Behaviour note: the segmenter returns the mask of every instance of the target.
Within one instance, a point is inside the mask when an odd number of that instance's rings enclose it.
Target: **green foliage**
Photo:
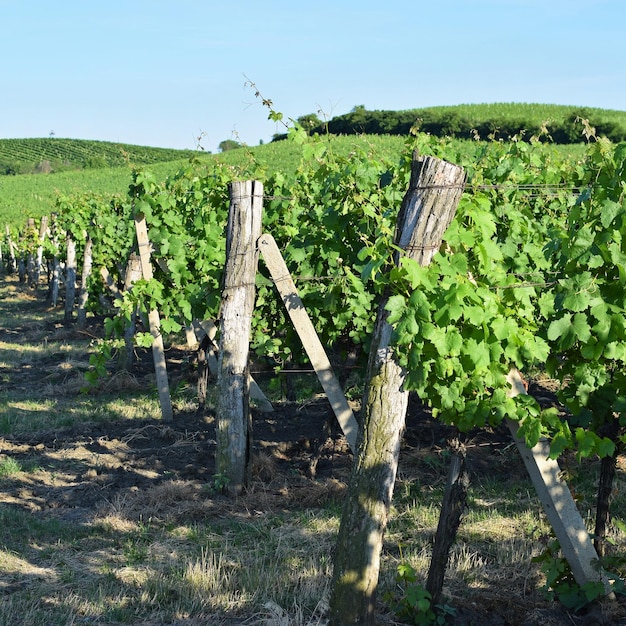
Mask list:
[[[599,581],[591,581],[581,585],[577,583],[566,560],[561,554],[558,540],[552,539],[541,554],[533,558],[533,562],[539,563],[542,571],[546,578],[544,589],[548,597],[559,601],[570,610],[579,611],[606,595],[604,584]],[[613,592],[622,594],[625,592],[624,581],[619,576],[610,574],[604,567],[605,562],[597,562],[597,568],[602,568],[611,584]]]
[[[454,608],[447,605],[432,605],[432,595],[417,581],[417,573],[409,563],[400,563],[397,568],[396,581],[399,587],[400,593],[399,598],[391,594],[386,598],[397,617],[405,622],[419,626],[438,626],[446,624],[448,616],[453,618],[456,612]]]
[[[538,151],[539,144],[513,143],[490,151],[472,165],[469,187],[461,202],[454,221],[445,236],[445,252],[437,254],[427,269],[406,259],[388,275],[394,292],[388,303],[389,321],[394,325],[399,356],[407,371],[407,387],[416,391],[441,419],[462,429],[498,423],[506,416],[520,421],[520,433],[532,446],[542,435],[552,438],[553,457],[572,447],[581,456],[612,455],[619,441],[606,430],[616,426],[619,437],[624,438],[626,380],[622,370],[626,352],[626,312],[623,298],[624,288],[624,162],[625,149],[602,140],[590,145],[583,165],[561,161],[553,151]],[[542,412],[531,397],[508,398],[507,374],[512,367],[522,370],[547,367],[552,376],[568,382],[560,393],[573,415],[565,422],[552,410]],[[548,201],[537,189],[550,189]]]
[[[521,370],[544,364],[550,352],[549,342],[539,333],[542,323],[539,313],[540,289],[551,281],[551,261],[544,256],[545,236],[558,227],[561,214],[555,197],[549,210],[534,197],[536,181],[547,177],[557,190],[566,183],[569,171],[553,152],[538,153],[526,144],[514,143],[492,149],[472,165],[468,189],[462,199],[453,222],[444,237],[444,246],[426,269],[407,258],[389,274],[394,292],[388,303],[389,321],[394,325],[399,357],[407,369],[406,386],[431,405],[436,416],[463,429],[498,424],[505,416],[521,421],[530,440],[536,440],[543,431],[542,421],[554,419],[550,413],[544,415],[531,397],[508,398],[507,375],[512,367]],[[562,199],[566,206],[569,200],[565,191]]]
[[[222,473],[218,473],[213,475],[212,481],[207,485],[207,492],[214,494],[221,494],[225,493],[230,483],[230,479],[226,474]]]
[[[229,181],[254,176],[265,184],[264,230],[274,236],[323,343],[340,355],[357,348],[366,355],[380,294],[389,291],[387,310],[392,325],[398,357],[407,370],[406,388],[416,391],[439,418],[462,429],[498,424],[506,416],[520,421],[520,433],[531,445],[544,435],[552,438],[554,456],[571,447],[581,456],[612,454],[618,441],[602,432],[616,414],[623,422],[626,315],[624,308],[624,146],[601,141],[590,144],[582,160],[575,160],[535,139],[531,142],[462,143],[421,134],[408,137],[401,152],[388,159],[375,145],[353,144],[350,153],[335,148],[342,143],[329,136],[310,136],[298,122],[287,126],[287,142],[299,159],[291,170],[269,172],[258,152],[243,148],[237,166],[222,160],[190,163],[162,181],[148,170],[135,170],[126,196],[112,199],[89,195],[59,198],[57,224],[77,236],[92,227],[96,264],[108,267],[117,281],[134,242],[133,216],[145,216],[153,249],[154,278],[138,282],[118,305],[117,317],[106,326],[115,341],[136,309],[160,311],[163,333],[176,333],[193,319],[217,318],[224,256]],[[441,249],[427,269],[405,258],[397,267],[393,265],[395,216],[408,184],[413,149],[464,165],[469,182]],[[261,262],[253,324],[252,349],[280,365],[286,361],[302,362],[307,359]],[[508,398],[510,369],[544,368],[560,379],[574,381],[562,392],[573,416],[563,421],[554,410],[542,411],[531,397]],[[364,117],[365,107],[356,107],[352,114]],[[150,335],[137,337],[148,346]],[[264,100],[274,116],[272,101]]]
[[[588,108],[584,109],[553,105],[521,104],[508,104],[467,105],[405,110],[401,111],[379,110],[367,111],[363,105],[356,106],[348,113],[322,122],[313,114],[299,118],[306,121],[305,127],[309,133],[352,134],[389,134],[406,135],[414,128],[437,137],[457,137],[466,139],[491,138],[508,141],[519,138],[541,137],[543,141],[566,144],[583,142],[585,129],[582,120],[586,120],[595,129],[595,133],[616,142],[626,140],[626,117],[623,112]],[[275,139],[282,139],[285,135],[278,135]]]
[[[84,193],[95,193],[103,196],[126,195],[132,180],[132,165],[126,166],[58,172],[48,176],[34,174],[4,177],[0,190],[0,210],[6,222],[16,227],[23,225],[25,215],[37,218],[50,213],[58,195],[69,196]],[[150,171],[160,182],[192,163],[203,163],[208,166],[216,161],[238,172],[238,176],[265,180],[268,172],[278,172],[289,177],[301,163],[304,149],[309,144],[292,141],[282,141],[213,155],[196,153],[192,159],[184,159],[153,164],[149,166]],[[354,149],[374,153],[380,158],[396,161],[405,149],[406,136],[382,135],[356,136],[332,136],[332,154],[348,157]],[[464,140],[446,140],[446,151],[449,159],[463,164],[469,168],[480,150],[489,150],[496,145]],[[559,153],[582,155],[582,147],[559,147]]]
[[[225,259],[225,240],[224,235],[227,216],[229,171],[221,166],[205,169],[191,165],[182,169],[163,183],[159,183],[148,171],[136,171],[129,192],[136,218],[145,218],[152,247],[153,278],[150,282],[138,281],[129,297],[133,308],[138,304],[145,310],[157,309],[161,315],[163,331],[177,330],[194,319],[210,319],[216,317],[219,303],[219,287]]]
[[[227,152],[231,150],[237,149],[242,147],[241,143],[234,140],[228,139],[230,140],[224,140],[220,142],[218,148],[220,152]]]
[[[626,303],[623,295],[626,288],[626,209],[624,203],[624,192],[626,188],[626,143],[613,146],[604,140],[600,140],[588,151],[585,174],[582,181],[586,185],[569,212],[564,227],[551,242],[556,271],[560,277],[545,298],[547,339],[554,346],[546,365],[553,376],[572,381],[561,390],[561,397],[573,414],[575,445],[580,455],[613,455],[618,440],[603,435],[615,431],[623,440],[626,423],[626,376],[623,371],[626,360]]]

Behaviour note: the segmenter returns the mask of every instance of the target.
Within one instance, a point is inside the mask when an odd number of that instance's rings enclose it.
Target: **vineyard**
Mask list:
[[[101,168],[122,166],[130,163],[144,165],[189,158],[196,153],[191,150],[178,150],[148,147],[97,141],[67,139],[51,137],[35,139],[0,139],[0,174],[28,174],[42,168],[42,164],[46,163],[50,171],[69,169]]]
[[[145,597],[151,596],[164,623],[245,619],[254,613],[260,623],[321,623],[337,610],[330,565],[342,500],[351,500],[350,452],[327,407],[322,418],[299,422],[286,403],[274,419],[255,409],[250,479],[241,494],[229,496],[229,478],[214,461],[221,444],[215,429],[220,398],[200,396],[202,350],[185,348],[184,331],[206,320],[220,321],[227,251],[226,234],[233,179],[253,174],[263,182],[262,232],[272,235],[343,387],[358,414],[358,400],[368,388],[367,366],[379,302],[385,298],[394,354],[412,398],[393,507],[388,502],[389,523],[376,611],[388,623],[545,623],[548,615],[564,620],[601,619],[610,624],[626,618],[623,601],[625,567],[623,460],[626,418],[624,364],[626,360],[625,250],[626,147],[600,138],[586,125],[587,148],[576,158],[537,141],[463,144],[416,134],[392,158],[366,146],[345,154],[334,148],[333,137],[309,137],[297,125],[288,131],[302,158],[291,171],[265,170],[253,156],[238,170],[220,160],[190,163],[162,181],[147,169],[135,169],[125,195],[61,195],[48,219],[2,233],[1,251],[6,270],[58,317],[64,305],[62,328],[91,338],[80,373],[85,398],[105,397],[120,379],[143,380],[149,371],[144,350],[152,347],[156,335],[164,339],[169,368],[176,354],[178,386],[187,390],[184,402],[174,394],[172,421],[160,420],[152,394],[152,420],[122,434],[120,420],[101,417],[89,436],[101,444],[137,441],[141,433],[154,433],[145,458],[139,448],[124,453],[137,476],[142,462],[154,468],[185,433],[194,432],[195,466],[166,468],[175,478],[190,477],[178,497],[180,511],[158,511],[149,517],[123,509],[132,484],[115,506],[125,517],[138,561],[106,565],[111,584],[123,584],[128,603],[98,609],[73,577],[67,583],[86,604],[60,603],[57,619],[102,616],[111,624],[151,618]],[[605,583],[577,581],[536,508],[511,540],[524,545],[525,581],[509,592],[524,611],[507,620],[510,604],[499,612],[493,590],[497,584],[479,564],[489,559],[489,540],[473,555],[474,565],[463,565],[461,556],[481,522],[471,509],[484,505],[484,519],[502,512],[484,503],[483,484],[491,480],[528,489],[519,460],[511,458],[503,426],[512,419],[529,448],[546,437],[552,457],[567,461],[571,489],[593,475],[578,503],[601,561]],[[294,380],[305,380],[311,397],[320,392],[304,347],[277,293],[276,277],[259,261],[250,326],[250,360],[267,396],[293,400],[303,389],[294,389]],[[403,256],[396,240],[396,219],[410,180],[414,152],[461,165],[466,177],[456,214],[427,267]],[[431,605],[425,582],[433,524],[415,516],[425,501],[435,510],[427,481],[435,480],[439,499],[444,486],[427,467],[454,456],[450,441],[459,440],[476,454],[482,444],[492,452],[477,458],[470,501],[448,569],[448,596]],[[269,528],[288,524],[276,511],[293,506],[305,527],[290,527],[301,542],[320,540],[315,591],[304,589],[309,560],[290,543],[279,568],[285,589],[268,589],[239,570],[227,547],[209,529],[210,507],[225,507],[241,525],[220,530],[245,542],[246,531],[272,537]],[[191,519],[202,537],[202,556],[178,570],[155,545]],[[3,399],[6,450],[35,442],[40,431],[20,432],[21,409],[8,392]],[[131,278],[132,259],[137,252],[138,222],[145,223],[151,254],[151,271]],[[512,397],[507,377],[513,368],[523,374],[530,392]],[[289,480],[278,460],[299,468],[298,480]],[[159,585],[150,587],[149,568],[159,568]],[[156,310],[160,317],[156,334],[147,315]],[[431,444],[420,439],[419,430],[430,432]],[[102,516],[90,522],[105,533]],[[220,588],[233,590],[229,600],[220,595]],[[170,444],[153,442],[156,433]],[[617,596],[609,601],[606,583]],[[506,496],[490,492],[495,503]],[[484,579],[472,579],[472,566]],[[304,491],[319,496],[306,502]],[[123,581],[124,567],[134,582]]]
[[[5,223],[20,228],[26,216],[38,219],[49,213],[59,195],[67,196],[88,192],[108,196],[127,194],[132,178],[132,167],[141,167],[141,161],[136,162],[132,160],[124,166],[86,169],[78,171],[71,169],[57,172],[52,175],[30,174],[3,177],[0,181],[0,212]],[[209,163],[218,162],[230,168],[233,176],[263,176],[272,171],[293,171],[302,158],[302,146],[287,142],[278,142],[255,147],[229,151],[218,155],[205,154],[198,152],[193,154],[192,160]],[[395,155],[403,148],[403,137],[374,136],[365,138],[337,137],[333,140],[334,151],[345,156],[355,149],[369,149],[381,154]],[[150,172],[161,182],[189,164],[190,158],[179,158],[150,165]]]

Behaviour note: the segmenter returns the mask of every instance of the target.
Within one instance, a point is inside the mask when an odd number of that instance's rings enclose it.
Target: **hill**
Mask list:
[[[106,195],[125,194],[131,181],[131,167],[147,166],[157,179],[163,180],[188,163],[190,157],[208,162],[219,160],[247,177],[260,177],[278,171],[287,172],[297,165],[301,156],[300,147],[290,142],[276,141],[263,145],[232,150],[215,155],[194,151],[171,150],[105,142],[51,138],[38,139],[0,139],[0,173],[20,174],[0,176],[0,229],[6,224],[21,224],[26,217],[39,217],[52,211],[57,195],[90,192]],[[459,129],[492,129],[479,133],[481,139],[487,140],[490,132],[495,139],[506,139],[505,129],[520,125],[523,120],[530,130],[522,136],[527,139],[545,123],[550,133],[567,119],[585,116],[601,135],[603,129],[626,129],[626,111],[586,109],[555,105],[511,104],[478,104],[391,112],[368,111],[363,107],[355,107],[350,114],[329,120],[322,135],[333,128],[337,131],[327,138],[336,153],[347,153],[359,147],[378,155],[395,158],[402,153],[408,129],[419,119],[419,130],[435,135],[456,136],[462,154],[474,141],[461,138],[467,136]],[[583,135],[580,123],[573,136],[577,143],[558,148],[574,154],[582,148]],[[404,118],[408,125],[404,132],[393,132],[392,120]],[[311,129],[316,115],[299,117],[305,128]]]
[[[191,150],[178,150],[99,141],[71,139],[50,137],[50,138],[14,139],[0,139],[0,175],[47,173],[73,170],[96,169],[121,166],[126,164],[145,165],[190,157],[196,153]]]
[[[564,144],[580,143],[584,140],[582,119],[588,121],[596,130],[598,136],[605,136],[615,142],[626,141],[626,111],[620,111],[595,108],[525,103],[497,103],[431,107],[399,111],[381,110],[367,110],[363,105],[356,106],[348,113],[322,122],[314,113],[298,119],[309,132],[336,134],[388,134],[405,135],[415,126],[422,132],[440,137],[444,136],[468,139],[486,139],[491,138],[509,140],[516,136],[527,139],[534,135],[540,137],[543,141]],[[285,135],[278,135],[274,139],[281,139]]]
[[[45,174],[31,174],[0,176],[0,228],[4,228],[5,224],[22,225],[27,217],[38,218],[51,212],[59,195],[69,195],[89,192],[109,196],[126,194],[132,179],[132,167],[141,164],[132,162],[120,167],[94,168],[79,170],[69,170]],[[216,159],[243,176],[263,179],[266,173],[287,172],[296,167],[301,157],[301,147],[291,142],[275,142],[248,148],[232,150],[218,154],[192,153],[194,160],[209,164]],[[399,136],[362,136],[329,137],[334,151],[347,154],[357,146],[365,147],[379,154],[395,155],[402,153],[404,138]],[[175,160],[144,164],[146,168],[159,180],[163,180],[189,164],[189,158],[179,157]]]

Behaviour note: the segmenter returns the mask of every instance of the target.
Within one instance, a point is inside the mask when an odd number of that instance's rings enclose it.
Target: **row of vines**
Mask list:
[[[291,138],[304,144],[302,164],[291,177],[276,172],[265,177],[264,227],[277,241],[324,344],[338,351],[368,346],[377,296],[389,287],[393,290],[390,306],[399,353],[409,370],[409,384],[443,419],[464,429],[501,420],[505,377],[511,366],[529,373],[540,367],[552,376],[574,382],[563,386],[564,398],[584,431],[571,432],[551,415],[528,413],[522,425],[531,442],[547,429],[554,437],[555,454],[574,444],[584,454],[612,451],[613,447],[593,434],[625,411],[620,394],[626,383],[620,364],[626,359],[624,301],[625,257],[624,229],[625,147],[599,140],[591,144],[583,161],[563,159],[556,150],[521,143],[477,145],[471,153],[451,152],[452,144],[422,136],[412,139],[403,158],[393,163],[364,151],[340,159],[332,154],[332,142],[309,140],[296,129]],[[160,184],[148,171],[135,171],[127,196],[108,198],[87,195],[59,198],[50,227],[54,231],[40,242],[37,227],[7,234],[20,257],[35,254],[41,243],[45,257],[64,259],[67,233],[77,243],[79,257],[87,239],[91,241],[94,268],[107,268],[117,285],[123,285],[127,262],[135,246],[134,215],[145,215],[153,248],[154,279],[134,283],[107,324],[111,338],[136,307],[161,312],[163,333],[178,332],[194,319],[217,319],[224,259],[229,180],[248,174],[222,166],[191,165]],[[389,273],[396,213],[408,183],[408,167],[412,147],[465,166],[469,180],[456,217],[445,237],[445,247],[427,269],[407,261]],[[287,359],[301,360],[301,349],[262,266],[258,279],[252,348],[261,356],[283,362]],[[90,278],[88,307],[96,313],[109,291],[98,271]]]
[[[610,473],[626,440],[626,146],[599,139],[587,128],[590,142],[583,158],[575,160],[538,141],[524,142],[458,144],[421,134],[408,138],[405,154],[390,160],[361,147],[346,158],[333,153],[332,138],[311,138],[297,125],[289,130],[289,139],[301,147],[302,161],[294,173],[265,172],[251,155],[249,165],[237,171],[223,165],[192,164],[160,183],[146,170],[135,171],[126,196],[111,198],[88,196],[59,198],[52,223],[58,235],[46,238],[43,255],[63,259],[68,232],[80,247],[91,241],[94,267],[107,269],[117,287],[124,285],[126,268],[135,246],[134,217],[146,217],[155,272],[152,280],[139,279],[114,303],[114,310],[101,310],[110,291],[99,272],[94,272],[88,286],[90,311],[108,314],[105,339],[92,359],[92,377],[107,374],[107,361],[122,344],[128,324],[137,310],[159,310],[163,334],[178,333],[194,320],[218,319],[230,182],[234,177],[262,179],[264,187],[264,231],[274,235],[321,339],[339,360],[366,358],[379,296],[390,293],[388,308],[398,357],[408,372],[405,384],[432,408],[434,416],[463,430],[500,424],[507,416],[520,422],[520,433],[531,446],[547,435],[555,458],[569,448],[582,457],[600,455]],[[430,266],[424,268],[407,259],[396,268],[392,263],[395,219],[409,180],[411,155],[414,149],[464,166],[469,178],[455,218]],[[251,348],[277,367],[307,359],[262,263],[258,276]],[[566,420],[554,409],[542,410],[531,396],[508,397],[507,374],[515,367],[527,376],[546,375],[560,382],[560,398],[570,413]],[[10,234],[18,249],[32,253],[41,240],[16,232]],[[139,333],[135,340],[148,346],[152,336]]]

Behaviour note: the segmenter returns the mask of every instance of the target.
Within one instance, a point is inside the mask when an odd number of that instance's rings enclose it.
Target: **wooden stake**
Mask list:
[[[255,294],[255,281],[258,259],[256,244],[261,228],[263,185],[257,181],[236,181],[230,184],[230,203],[227,230],[226,255],[221,310],[216,407],[217,438],[216,471],[226,482],[225,488],[232,496],[241,493],[249,479],[252,427],[249,406],[249,367],[248,362],[250,334]]]
[[[72,236],[68,234],[66,241],[66,269],[65,292],[65,301],[64,320],[65,324],[70,324],[72,320],[73,311],[75,299],[76,281],[76,244]]]
[[[15,243],[13,242],[11,237],[9,225],[7,223],[6,228],[6,234],[7,244],[9,251],[9,257],[10,261],[8,265],[8,273],[15,273],[17,270],[17,263],[15,253]]]
[[[266,264],[287,311],[324,390],[352,451],[355,452],[358,424],[334,373],[330,362],[299,296],[294,283],[274,238],[268,234],[263,234],[260,238],[258,243],[260,251]]]
[[[39,235],[38,239],[39,243],[37,250],[36,265],[35,270],[34,285],[38,287],[40,276],[42,271],[43,263],[43,246],[48,228],[48,216],[42,216],[40,224]]]
[[[603,582],[607,594],[612,595],[611,587],[607,578],[593,566],[599,558],[567,484],[561,479],[561,471],[557,461],[549,458],[550,448],[548,441],[542,438],[533,448],[529,448],[523,440],[516,435],[520,425],[512,420],[507,420],[507,424],[519,450],[545,512],[558,540],[564,556],[569,564],[576,582],[581,585],[591,582]],[[510,397],[528,393],[519,371],[512,369],[507,378],[511,386]]]
[[[88,300],[88,284],[92,269],[93,257],[93,241],[91,237],[87,235],[85,243],[83,262],[83,267],[81,275],[81,283],[78,300],[77,313],[77,328],[82,329],[86,328],[87,312],[86,307]]]
[[[156,381],[163,420],[169,421],[173,419],[173,415],[164,349],[163,338],[160,332],[160,318],[157,310],[150,310],[148,314],[150,332],[153,337],[152,349],[155,368]],[[154,275],[150,259],[151,249],[145,219],[142,215],[134,217],[143,278],[150,281]]]
[[[432,605],[437,605],[440,599],[450,551],[456,537],[467,502],[467,492],[470,480],[466,465],[466,449],[457,438],[450,443],[452,455],[439,519],[434,541],[432,555],[426,583],[426,589],[431,595]]]

